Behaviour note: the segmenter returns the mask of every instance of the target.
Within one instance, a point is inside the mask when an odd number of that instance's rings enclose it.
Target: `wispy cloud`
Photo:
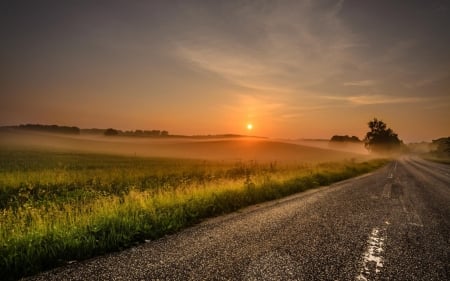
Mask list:
[[[277,68],[271,67],[266,63],[255,57],[251,54],[246,54],[246,50],[237,51],[238,47],[234,48],[236,54],[230,54],[228,48],[222,49],[222,47],[213,48],[212,46],[195,47],[178,46],[179,55],[193,64],[197,67],[207,70],[219,75],[235,84],[246,88],[264,91],[289,92],[290,90],[287,85],[275,84],[269,80],[261,78],[273,77],[279,74]]]
[[[373,39],[370,33],[361,32],[342,17],[348,4],[342,1],[330,6],[318,1],[294,1],[287,5],[282,5],[276,1],[262,2],[234,2],[240,5],[225,6],[227,18],[225,25],[221,20],[218,25],[214,19],[208,18],[197,25],[192,25],[183,37],[177,37],[174,51],[177,59],[190,67],[212,73],[239,87],[229,91],[229,101],[222,105],[225,112],[235,116],[247,116],[271,119],[286,123],[301,120],[302,116],[325,116],[345,109],[359,114],[358,107],[372,105],[374,110],[381,110],[387,105],[417,107],[428,104],[430,97],[440,95],[435,91],[427,93],[427,98],[423,97],[423,89],[415,89],[423,85],[432,85],[436,79],[434,68],[424,74],[423,69],[415,65],[415,58],[410,57],[417,52],[418,41],[406,38],[400,38],[387,45]],[[190,15],[195,18],[204,18],[197,15],[197,11],[192,11]],[[409,91],[406,85],[416,88]]]
[[[363,87],[372,86],[376,83],[375,82],[374,80],[362,80],[360,81],[356,81],[346,82],[342,84],[345,86],[361,86]]]
[[[416,103],[425,101],[426,99],[419,97],[401,97],[382,95],[361,95],[357,96],[348,96],[344,97],[334,96],[324,96],[325,99],[334,100],[345,101],[355,105],[367,105],[386,104],[409,103]]]
[[[251,33],[253,40],[247,40],[247,34],[240,30],[218,30],[214,28],[203,27],[191,30],[188,39],[178,41],[176,50],[179,57],[195,66],[212,72],[240,86],[252,89],[276,92],[291,92],[309,85],[320,83],[339,72],[341,67],[352,55],[350,50],[359,44],[355,37],[340,21],[337,15],[342,7],[343,0],[331,7],[318,9],[309,1],[298,1],[293,5],[285,6],[275,2],[269,2],[270,7],[260,9],[251,5],[241,7],[231,13],[232,20],[243,22],[245,26],[254,26],[257,34]]]
[[[413,81],[406,83],[404,83],[404,86],[408,88],[419,88],[425,86],[431,85],[445,80],[450,78],[450,72],[440,72],[429,75],[428,75],[423,78]]]

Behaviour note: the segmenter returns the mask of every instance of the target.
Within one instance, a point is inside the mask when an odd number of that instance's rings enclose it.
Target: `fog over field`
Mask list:
[[[320,148],[330,150],[342,151],[347,152],[359,154],[368,155],[369,154],[368,150],[364,147],[364,142],[357,143],[347,142],[331,142],[328,140],[298,140],[292,141],[286,140],[282,142],[286,142],[295,144],[305,146]]]
[[[214,138],[209,139],[179,138],[148,138],[126,137],[119,136],[109,137],[101,135],[84,135],[76,136],[14,130],[1,132],[0,145],[6,149],[37,149],[93,153],[103,153],[142,157],[160,157],[183,158],[205,159],[231,161],[244,160],[288,162],[306,162],[337,161],[352,158],[366,158],[367,156],[362,144],[351,144],[339,146],[331,146],[325,141],[283,141],[249,137],[227,138],[220,139]]]

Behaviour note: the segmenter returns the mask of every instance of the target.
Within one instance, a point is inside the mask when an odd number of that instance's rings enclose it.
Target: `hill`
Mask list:
[[[333,150],[264,139],[250,138],[231,138],[219,139],[215,138],[209,139],[164,138],[160,139],[137,138],[131,137],[111,137],[101,136],[66,135],[46,134],[37,132],[12,130],[0,132],[0,146],[4,149],[37,149],[95,153],[102,153],[148,157],[192,158],[199,159],[231,160],[282,161],[298,161],[302,162],[337,161],[344,159],[362,157],[360,154]]]

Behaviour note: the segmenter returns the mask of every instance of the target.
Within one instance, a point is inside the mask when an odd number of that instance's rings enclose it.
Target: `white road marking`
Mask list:
[[[391,196],[392,182],[391,180],[383,186],[382,197],[385,198],[390,198]],[[389,173],[387,177],[387,179],[393,179],[397,168],[397,163],[396,161],[394,166]]]
[[[394,166],[389,173],[388,177],[386,178],[391,179],[394,177],[394,173],[396,172],[397,167],[397,163],[396,161]]]
[[[388,183],[384,185],[382,193],[382,197],[385,198],[390,198],[391,194],[391,190],[392,184],[390,183]]]
[[[356,278],[356,280],[360,280],[366,281],[370,280],[370,277],[380,273],[383,266],[384,259],[383,255],[385,242],[386,238],[386,229],[384,228],[381,229],[376,227],[377,228],[373,228],[368,240],[368,247],[362,258],[363,260],[362,266],[359,274]],[[388,225],[390,224],[387,220],[384,224]]]

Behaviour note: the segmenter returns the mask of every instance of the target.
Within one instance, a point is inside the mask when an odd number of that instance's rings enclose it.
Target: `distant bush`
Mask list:
[[[343,136],[338,135],[334,135],[331,139],[330,141],[333,142],[353,142],[358,143],[362,141],[357,137],[355,136],[351,136],[351,137],[347,135]]]
[[[105,130],[104,135],[107,136],[115,136],[119,134],[119,131],[112,128],[109,128]]]
[[[169,132],[164,130],[137,130],[133,131],[127,131],[123,132],[119,131],[120,134],[125,136],[129,136],[148,137],[164,137],[169,136]]]

